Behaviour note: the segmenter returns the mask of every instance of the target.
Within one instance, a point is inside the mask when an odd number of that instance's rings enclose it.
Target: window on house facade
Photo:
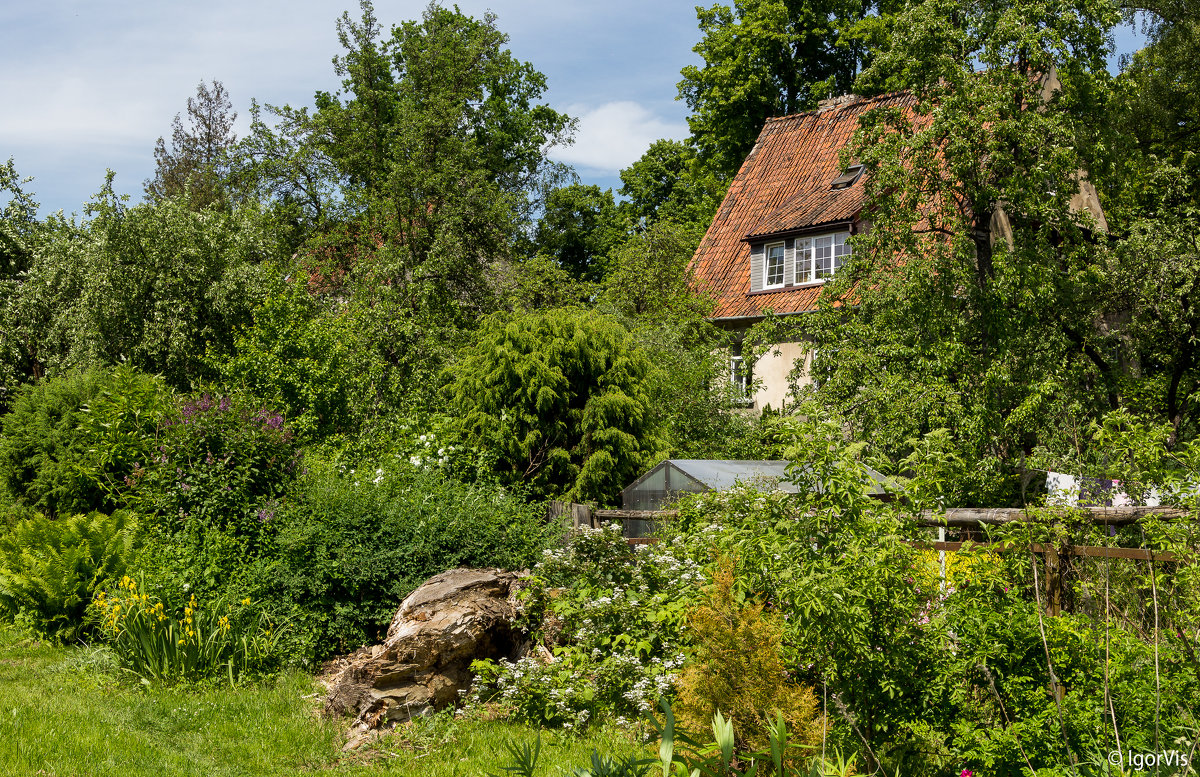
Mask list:
[[[782,287],[784,283],[785,252],[783,242],[766,246],[766,260],[764,266],[764,288],[775,288]]]
[[[848,260],[852,253],[852,247],[847,241],[848,231],[832,234],[796,240],[795,267],[795,283],[800,284],[828,279],[834,276],[839,268]]]
[[[814,280],[812,257],[812,239],[797,239],[795,243],[795,284],[807,283]]]
[[[745,404],[753,401],[750,391],[751,385],[750,370],[743,357],[738,355],[730,355],[729,378],[734,401]]]

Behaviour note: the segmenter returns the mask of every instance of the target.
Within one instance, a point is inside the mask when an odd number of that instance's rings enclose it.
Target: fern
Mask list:
[[[129,512],[118,511],[110,515],[94,512],[88,515],[71,515],[55,520],[40,515],[18,523],[0,538],[0,615],[10,620],[25,619],[39,635],[55,641],[66,642],[79,638],[85,630],[87,609],[94,595],[108,580],[122,575],[135,548],[137,533],[136,521]]]

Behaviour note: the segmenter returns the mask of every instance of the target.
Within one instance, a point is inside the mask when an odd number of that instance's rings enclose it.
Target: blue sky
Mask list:
[[[205,2],[79,2],[75,0],[43,0],[38,3],[0,4],[0,161],[12,157],[45,211],[77,212],[102,183],[106,167],[117,171],[116,188],[140,200],[143,181],[152,174],[154,140],[170,132],[170,122],[202,79],[223,81],[237,110],[239,136],[246,131],[250,98],[273,104],[311,105],[315,90],[338,88],[330,59],[340,52],[334,22],[345,9],[358,16],[355,0],[209,0]],[[547,74],[549,103],[580,119],[576,143],[555,156],[574,165],[584,180],[608,187],[620,185],[615,172],[639,157],[654,138],[686,136],[686,106],[674,100],[680,68],[696,57],[690,50],[698,38],[693,1],[606,0],[603,4],[543,0],[459,0],[460,9],[475,16],[493,10],[514,54]],[[376,14],[385,27],[419,16],[426,3],[415,0],[376,0]]]
[[[116,171],[116,189],[140,200],[143,181],[152,174],[154,140],[170,132],[170,123],[201,80],[222,80],[237,110],[239,136],[245,132],[251,98],[274,104],[311,105],[314,91],[338,88],[330,59],[340,52],[334,22],[347,9],[357,18],[356,0],[209,0],[205,2],[41,0],[0,4],[0,162],[12,156],[21,175],[35,177],[29,187],[47,211],[77,212],[102,183],[106,167]],[[697,60],[691,49],[698,39],[694,0],[459,0],[460,9],[475,16],[494,10],[515,54],[547,75],[550,104],[580,119],[575,144],[553,155],[575,166],[584,182],[617,187],[617,171],[639,157],[654,138],[687,136],[685,104],[674,100],[681,67]],[[385,27],[421,16],[422,0],[376,0],[376,14]]]

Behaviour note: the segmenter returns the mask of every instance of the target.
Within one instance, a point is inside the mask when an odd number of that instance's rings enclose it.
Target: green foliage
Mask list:
[[[744,487],[684,499],[677,522],[667,534],[697,562],[722,554],[735,558],[733,596],[760,600],[783,618],[784,659],[790,677],[820,689],[830,721],[829,743],[862,758],[870,769],[931,774],[964,768],[1010,773],[1051,768],[1117,749],[1155,751],[1167,730],[1194,725],[1186,700],[1200,681],[1195,660],[1199,605],[1191,563],[1200,542],[1192,521],[1151,520],[1113,534],[1060,508],[1029,508],[1028,519],[993,530],[990,547],[965,547],[948,560],[947,580],[938,580],[928,554],[909,544],[931,537],[909,520],[921,508],[937,511],[956,486],[963,464],[939,433],[915,442],[902,481],[904,502],[879,503],[864,496],[863,446],[847,443],[843,425],[809,409],[782,427],[800,494],[762,493]],[[1093,445],[1110,453],[1090,471],[1128,481],[1131,495],[1154,494],[1194,511],[1197,456],[1191,444],[1168,449],[1171,425],[1147,424],[1118,411],[1092,429]],[[1175,552],[1184,564],[1142,564],[1061,553],[1053,565],[1028,548],[1070,545],[1144,545]],[[1047,581],[1054,566],[1062,587]],[[1052,617],[1051,598],[1063,612]]]
[[[150,463],[157,453],[160,426],[172,408],[171,394],[161,378],[140,373],[127,365],[122,364],[106,372],[95,394],[80,412],[77,436],[88,449],[76,462],[76,467],[105,494],[106,504],[113,507],[124,505],[134,477]]]
[[[652,461],[661,444],[649,404],[646,381],[654,368],[617,320],[589,311],[564,309],[490,317],[483,325],[474,344],[452,368],[453,382],[449,391],[469,439],[495,453],[497,471],[510,482],[526,483],[536,496],[564,496],[570,499],[609,501]]]
[[[87,407],[111,380],[111,376],[98,369],[49,379],[23,387],[14,397],[12,411],[2,419],[3,434],[0,438],[0,474],[4,487],[17,503],[53,516],[61,512],[87,511],[103,507],[105,500],[105,490],[95,477],[90,477],[81,463],[89,459],[89,449],[101,440],[86,431],[81,427],[88,420]],[[108,454],[96,448],[97,455],[90,460],[96,462]]]
[[[650,765],[654,763],[653,759],[630,756],[614,756],[602,755],[594,749],[590,758],[590,764],[586,767],[579,767],[574,770],[572,777],[645,777],[649,770]]]
[[[22,187],[32,179],[20,177],[10,157],[0,168],[0,190],[5,196],[4,208],[0,210],[0,280],[9,281],[28,267],[32,247],[30,243],[38,227],[37,213],[38,203]]]
[[[546,86],[544,76],[511,54],[492,14],[479,19],[430,3],[419,20],[398,24],[386,38],[370,3],[363,1],[358,21],[344,14],[337,26],[345,53],[333,62],[343,88],[337,93],[318,92],[313,114],[285,106],[277,111],[282,121],[278,134],[259,121],[247,150],[253,157],[246,174],[260,191],[271,191],[309,223],[329,221],[329,211],[341,211],[350,224],[349,237],[357,246],[355,282],[366,288],[390,287],[397,301],[396,322],[423,310],[435,319],[468,323],[495,304],[487,273],[492,264],[509,257],[514,239],[533,211],[535,194],[562,172],[545,157],[546,150],[570,137],[571,121],[540,101]]]
[[[603,190],[593,185],[574,184],[549,191],[545,200],[543,213],[539,221],[534,238],[534,250],[552,257],[574,277],[586,281],[598,282],[604,273],[608,255],[625,236],[625,226],[619,215],[611,190]]]
[[[673,458],[757,458],[756,420],[731,411],[736,399],[726,391],[728,360],[722,349],[729,337],[705,319],[713,311],[713,301],[703,290],[697,290],[688,264],[701,234],[692,227],[663,219],[627,239],[611,256],[610,265],[600,291],[601,309],[611,309],[621,316],[638,344],[659,368],[649,375],[650,408],[663,432]]]
[[[92,217],[81,224],[55,215],[40,228],[28,271],[1,289],[0,326],[7,344],[0,352],[20,359],[4,370],[20,379],[127,361],[139,370],[160,375],[175,389],[184,389],[209,373],[204,355],[229,352],[236,328],[248,323],[253,305],[265,295],[267,278],[260,264],[279,255],[270,220],[251,203],[231,213],[191,211],[184,202],[169,199],[128,208],[113,191],[111,177],[85,211]]]
[[[187,100],[188,127],[176,113],[173,124],[170,150],[161,136],[155,144],[154,154],[156,166],[154,178],[145,181],[147,199],[158,200],[170,197],[178,197],[196,211],[211,207],[228,207],[230,155],[236,144],[236,136],[231,129],[237,117],[223,84],[215,79],[210,88],[202,81],[198,84],[195,97]]]
[[[510,266],[499,278],[499,286],[508,309],[535,310],[588,305],[595,295],[596,285],[578,279],[565,269],[553,258],[543,255],[536,255]]]
[[[894,460],[909,453],[908,443],[938,428],[952,429],[956,454],[972,469],[986,470],[990,486],[964,487],[968,503],[996,505],[1016,501],[1015,489],[1001,487],[1022,452],[1042,443],[1063,451],[1073,449],[1078,427],[1121,404],[1121,327],[1098,324],[1125,316],[1110,290],[1128,283],[1102,271],[1106,254],[1102,223],[1077,205],[1080,187],[1100,148],[1088,118],[1105,109],[1110,79],[1105,68],[1106,36],[1118,17],[1111,3],[1083,0],[1070,14],[1025,2],[963,6],[932,0],[906,8],[895,20],[897,33],[862,77],[866,88],[905,88],[920,100],[914,111],[876,111],[864,117],[844,156],[862,161],[873,229],[855,238],[855,257],[823,291],[823,312],[804,323],[817,351],[812,373],[822,377],[814,392],[821,402],[845,413],[857,439],[872,439]],[[833,302],[853,293],[856,307],[851,317]]]
[[[733,6],[718,4],[695,7],[703,39],[693,48],[704,64],[684,66],[678,92],[693,112],[688,121],[700,158],[723,179],[730,180],[750,151],[766,119],[815,107],[818,99],[848,93],[865,51],[849,32],[855,23],[888,10],[892,3],[849,3],[838,0],[738,0]]]
[[[293,626],[284,646],[292,658],[313,661],[381,640],[400,601],[429,577],[455,567],[527,568],[561,529],[545,524],[543,511],[487,486],[470,486],[447,477],[435,467],[420,470],[405,457],[342,472],[316,461],[297,489],[295,500],[282,506],[268,524],[275,529],[271,553],[256,561],[242,588]]]
[[[787,724],[781,714],[766,719],[767,746],[757,750],[749,750],[741,746],[733,721],[727,719],[718,711],[713,715],[710,726],[704,734],[678,726],[671,706],[665,699],[659,704],[663,714],[662,722],[651,714],[650,719],[659,740],[658,762],[663,777],[684,777],[699,775],[710,777],[749,777],[760,772],[778,777],[846,777],[855,773],[855,763],[839,757],[836,763],[825,760],[824,752],[820,758],[796,758],[793,749],[806,751],[811,748],[789,739]],[[812,762],[807,766],[803,765],[806,760]]]
[[[782,652],[783,620],[778,613],[765,613],[761,604],[734,598],[732,566],[726,559],[716,571],[706,599],[688,614],[692,657],[679,676],[675,708],[684,727],[697,732],[720,714],[738,730],[737,744],[741,747],[761,748],[769,744],[772,720],[779,716],[798,735],[796,744],[809,747],[820,741],[823,722],[817,714],[817,702],[810,688],[789,682]]]
[[[513,662],[476,661],[472,702],[497,702],[518,720],[579,730],[604,718],[614,718],[621,726],[652,708],[660,696],[667,693],[682,659],[687,606],[698,594],[699,564],[679,559],[671,547],[655,546],[633,550],[622,537],[619,525],[612,524],[600,530],[582,529],[571,536],[565,548],[545,550],[522,594],[522,624],[541,651],[553,653],[554,661],[545,662],[532,655]]]
[[[647,226],[662,220],[685,224],[702,232],[707,227],[718,207],[725,190],[718,182],[715,176],[697,163],[694,149],[685,142],[665,139],[655,141],[639,159],[620,172],[622,183],[619,193],[625,198],[619,206],[627,218],[635,225]]]
[[[283,408],[295,433],[305,439],[318,439],[339,433],[354,434],[370,411],[376,388],[383,378],[382,368],[369,345],[363,342],[363,333],[352,311],[344,309],[327,310],[303,283],[293,282],[284,293],[268,298],[254,313],[254,324],[235,340],[234,354],[218,365],[226,385],[238,385],[254,396],[263,397]]]
[[[93,603],[102,635],[111,645],[124,668],[149,681],[193,681],[222,674],[232,685],[240,678],[263,671],[274,659],[281,631],[261,613],[255,615],[249,598],[242,600],[239,607],[233,608],[219,601],[210,606],[199,606],[193,593],[177,617],[160,601],[138,591],[137,581],[125,575],[109,596],[102,590]]]
[[[18,522],[0,536],[0,614],[9,620],[18,619],[47,639],[66,643],[81,637],[86,633],[88,605],[109,581],[123,573],[135,550],[138,534],[136,521],[128,512],[121,511],[111,514],[65,515],[56,520],[40,516]]]
[[[714,301],[704,292],[694,290],[689,263],[701,236],[694,228],[667,221],[660,221],[628,238],[613,250],[609,268],[602,284],[604,299],[625,315],[641,317],[658,322],[668,319],[682,320],[692,323],[712,312]]]
[[[281,501],[299,471],[301,454],[281,414],[257,405],[244,396],[214,398],[205,392],[198,397],[181,397],[160,434],[158,456],[135,476],[136,501],[143,511],[154,516],[154,526],[168,536],[178,537],[197,547],[209,542],[213,531],[235,541],[243,552],[261,550],[272,534],[270,525]]]

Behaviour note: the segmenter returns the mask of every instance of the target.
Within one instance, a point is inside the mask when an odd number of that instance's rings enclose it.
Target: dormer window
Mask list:
[[[831,182],[830,188],[834,190],[844,189],[849,187],[855,183],[861,176],[865,167],[860,164],[855,164],[850,166],[838,177]]]
[[[764,289],[779,288],[784,286],[785,262],[785,244],[781,243],[771,244],[766,247],[766,259],[764,263]]]
[[[775,291],[813,283],[820,283],[833,276],[852,254],[852,248],[848,241],[851,233],[844,229],[841,231],[786,239],[775,242],[751,243],[750,250],[751,263],[750,292]]]
[[[802,284],[831,278],[852,254],[852,247],[847,241],[848,231],[796,240],[796,255],[795,284]]]

